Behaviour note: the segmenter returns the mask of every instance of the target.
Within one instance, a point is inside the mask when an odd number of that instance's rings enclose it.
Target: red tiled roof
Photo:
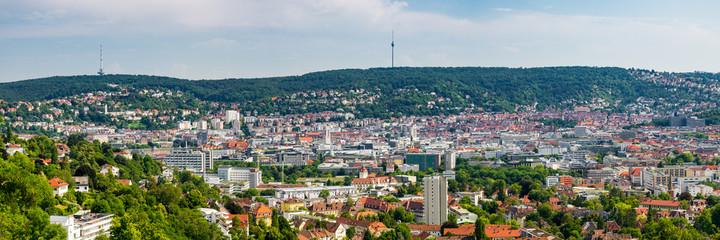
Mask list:
[[[666,200],[654,200],[650,199],[640,203],[640,205],[662,206],[667,207],[678,207],[680,206],[680,202],[676,201]]]
[[[131,184],[131,180],[125,179],[116,179],[116,181],[126,186],[130,185]]]
[[[468,225],[461,225],[457,228],[445,228],[443,234],[444,235],[448,234],[446,233],[451,233],[456,236],[469,236],[473,234],[474,234],[475,226],[474,224],[470,224]]]
[[[486,225],[485,227],[485,231],[486,235],[490,238],[513,238],[520,237],[520,230],[512,230],[510,225]]]
[[[67,183],[61,179],[60,179],[56,177],[49,180],[51,187],[56,188],[68,185],[68,183]]]

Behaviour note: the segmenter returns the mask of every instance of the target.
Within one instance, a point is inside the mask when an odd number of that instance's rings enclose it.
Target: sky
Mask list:
[[[573,0],[564,1],[546,0],[407,0],[403,1],[385,0],[132,0],[110,1],[86,0],[0,0],[0,82],[55,76],[96,74],[100,66],[100,46],[102,42],[104,71],[109,74],[142,74],[194,79],[244,78],[301,75],[310,72],[354,68],[391,67],[391,41],[394,32],[396,66],[427,67],[481,66],[486,67],[599,66],[631,67],[676,72],[699,71],[720,72],[720,14],[716,14],[720,1],[610,0],[597,1]]]

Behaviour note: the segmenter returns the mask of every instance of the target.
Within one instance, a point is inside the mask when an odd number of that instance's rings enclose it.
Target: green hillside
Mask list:
[[[58,98],[91,91],[113,89],[108,84],[117,84],[125,87],[166,89],[183,91],[203,100],[226,102],[238,102],[255,101],[271,97],[284,96],[292,93],[319,90],[335,90],[364,89],[380,93],[387,99],[399,98],[409,100],[408,104],[424,104],[426,99],[416,99],[406,94],[397,95],[400,89],[411,90],[417,89],[421,93],[434,93],[440,97],[449,98],[455,107],[467,107],[471,104],[493,110],[511,110],[517,105],[530,105],[537,102],[540,108],[557,104],[567,100],[585,101],[597,97],[610,101],[619,100],[633,100],[640,96],[661,97],[669,93],[660,88],[635,78],[624,68],[574,67],[516,68],[489,68],[473,67],[441,68],[429,67],[427,68],[379,68],[363,70],[355,69],[324,71],[297,76],[251,79],[191,80],[152,76],[132,75],[80,76],[53,77],[0,84],[0,98],[9,101],[31,101]]]

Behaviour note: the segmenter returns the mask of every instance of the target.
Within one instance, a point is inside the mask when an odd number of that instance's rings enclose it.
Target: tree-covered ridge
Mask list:
[[[247,79],[203,80],[196,81],[164,77],[135,75],[115,75],[52,77],[0,84],[0,97],[7,101],[30,101],[60,98],[93,91],[109,91],[115,88],[111,84],[140,89],[164,89],[186,92],[202,100],[222,102],[240,103],[290,95],[294,93],[311,91],[364,89],[383,95],[374,103],[380,107],[389,107],[389,111],[404,112],[394,103],[399,101],[405,105],[427,104],[428,94],[448,99],[454,106],[463,107],[471,106],[494,110],[514,110],[517,105],[536,105],[541,108],[566,103],[586,102],[598,97],[614,104],[615,100],[630,101],[640,96],[651,97],[664,97],[667,92],[648,81],[643,81],[634,77],[626,69],[618,68],[578,67],[514,68],[458,67],[454,68],[425,67],[421,68],[386,68],[337,70],[311,73],[299,76]],[[357,108],[370,108],[371,106],[362,105]],[[413,93],[416,88],[420,95]]]
[[[119,150],[98,142],[89,142],[76,135],[60,143],[65,144],[72,150],[69,156],[59,157],[55,141],[43,136],[39,136],[28,140],[20,139],[9,130],[0,139],[0,239],[66,239],[66,231],[59,225],[49,223],[50,215],[69,215],[83,209],[98,213],[114,214],[113,224],[110,230],[113,239],[222,239],[222,234],[216,225],[208,223],[196,208],[207,207],[207,199],[219,199],[218,188],[210,188],[200,177],[194,176],[188,172],[176,173],[177,178],[167,179],[159,176],[161,172],[161,164],[147,156],[134,155],[130,159],[116,154]],[[48,180],[57,177],[69,184],[69,191],[62,196],[54,196]],[[86,193],[73,191],[75,183],[71,176],[88,176],[90,191]],[[107,164],[120,168],[119,175],[100,174],[101,166]],[[6,142],[23,147],[25,153],[19,152],[9,155],[5,148]],[[127,179],[133,182],[129,187],[120,183],[115,179]],[[144,189],[138,186],[140,182],[144,182]],[[51,159],[48,164],[40,159]]]

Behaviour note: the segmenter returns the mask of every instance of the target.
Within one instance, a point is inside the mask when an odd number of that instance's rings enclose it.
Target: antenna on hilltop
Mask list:
[[[391,67],[394,68],[394,45],[395,47],[394,40],[394,31],[392,31],[392,39],[391,46],[392,56],[391,63]]]
[[[102,46],[102,41],[100,44],[100,67],[98,73],[100,75],[104,75],[103,63]]]

